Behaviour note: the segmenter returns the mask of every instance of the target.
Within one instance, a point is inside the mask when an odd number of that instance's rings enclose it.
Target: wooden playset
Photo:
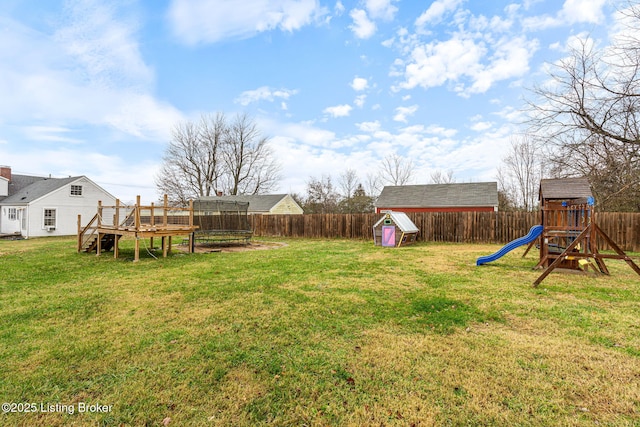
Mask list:
[[[557,268],[584,271],[592,270],[604,274],[610,274],[604,259],[622,259],[640,276],[640,269],[634,262],[596,223],[595,204],[588,180],[583,178],[541,180],[540,188],[541,220],[543,230],[538,240],[530,244],[523,257],[537,241],[540,249],[540,259],[536,267],[545,269],[534,283],[536,287],[553,271]],[[616,254],[604,254],[597,249],[604,243]]]

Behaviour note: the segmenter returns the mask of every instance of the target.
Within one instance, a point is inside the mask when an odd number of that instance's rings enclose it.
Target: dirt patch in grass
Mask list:
[[[195,253],[210,253],[223,252],[227,253],[234,252],[241,252],[276,249],[287,246],[287,244],[282,242],[267,242],[256,241],[245,244],[222,243],[218,244],[196,244],[194,249]],[[187,245],[180,245],[175,248],[186,253],[187,249]]]

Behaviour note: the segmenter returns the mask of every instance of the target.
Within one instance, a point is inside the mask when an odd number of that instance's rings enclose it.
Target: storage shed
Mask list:
[[[385,186],[375,203],[376,213],[380,213],[387,210],[397,212],[493,212],[498,210],[498,197],[497,182],[477,182],[475,183],[460,183],[438,184],[393,186]]]
[[[397,247],[410,244],[416,241],[419,230],[410,218],[403,212],[387,211],[383,211],[384,216],[373,225],[373,230],[374,244],[378,246],[389,247]]]

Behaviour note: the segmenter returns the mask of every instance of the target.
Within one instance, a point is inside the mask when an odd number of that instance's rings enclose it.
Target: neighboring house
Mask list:
[[[21,234],[24,238],[59,235],[77,235],[77,219],[79,214],[88,221],[94,216],[97,211],[98,200],[105,205],[115,205],[116,198],[86,177],[82,176],[63,178],[48,178],[16,174],[12,174],[10,167],[0,166],[0,234]]]
[[[375,203],[376,213],[386,210],[405,212],[492,212],[498,210],[498,191],[496,182],[482,182],[478,183],[462,183],[440,184],[395,186],[385,186],[382,192]]]
[[[223,196],[216,196],[215,199],[225,201],[249,202],[248,214],[303,214],[303,210],[289,194],[275,194],[273,195],[245,195]]]

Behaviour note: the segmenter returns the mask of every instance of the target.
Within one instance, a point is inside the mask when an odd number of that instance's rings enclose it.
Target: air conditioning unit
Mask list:
[[[47,226],[45,227],[46,231],[50,232],[51,231],[55,231],[56,229],[56,227],[54,226]]]

